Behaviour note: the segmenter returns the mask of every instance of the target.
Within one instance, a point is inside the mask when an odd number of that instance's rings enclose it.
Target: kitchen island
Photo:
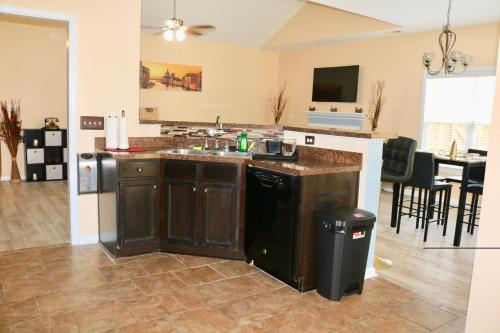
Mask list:
[[[153,139],[154,147],[145,147],[146,151],[138,153],[104,153],[98,146],[99,176],[99,239],[104,248],[113,256],[119,257],[159,251],[247,260],[246,250],[251,246],[250,235],[254,235],[256,229],[248,221],[250,214],[246,207],[262,194],[248,191],[247,176],[251,170],[260,170],[282,177],[292,177],[301,186],[287,210],[298,212],[290,220],[291,227],[287,231],[294,242],[293,250],[287,254],[293,262],[290,267],[292,278],[287,282],[302,291],[314,288],[315,270],[314,207],[323,200],[335,201],[338,206],[356,206],[359,172],[361,168],[361,154],[304,147],[298,147],[299,160],[293,162],[253,160],[203,154],[178,154],[166,152],[165,149],[179,146],[178,140]],[[259,252],[270,250],[267,243]],[[257,260],[266,261],[271,255]]]

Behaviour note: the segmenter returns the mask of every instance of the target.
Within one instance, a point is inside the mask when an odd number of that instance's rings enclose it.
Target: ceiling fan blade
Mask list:
[[[155,32],[151,35],[160,35],[164,34],[164,31],[157,31],[159,32]]]
[[[188,35],[197,36],[201,36],[204,34],[195,30],[187,30],[184,32]]]
[[[209,25],[189,25],[191,26],[186,26],[187,29],[206,30],[214,30],[216,29],[215,26]]]
[[[161,29],[162,30],[168,29],[166,28],[168,27],[160,26],[141,26],[142,29],[157,30]]]

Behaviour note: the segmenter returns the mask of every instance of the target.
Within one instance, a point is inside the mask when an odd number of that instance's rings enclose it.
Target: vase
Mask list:
[[[17,163],[17,159],[16,157],[12,157],[11,170],[11,177],[10,182],[13,183],[17,183],[21,182],[21,179],[19,169]]]

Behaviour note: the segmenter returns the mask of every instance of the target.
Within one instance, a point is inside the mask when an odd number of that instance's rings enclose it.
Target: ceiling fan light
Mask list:
[[[170,29],[168,30],[166,30],[163,34],[164,39],[170,42],[171,41],[173,41],[174,37],[174,32]]]
[[[184,40],[185,40],[186,36],[186,34],[184,30],[180,29],[175,31],[176,40],[180,42]]]
[[[165,22],[167,27],[172,28],[174,27],[176,23],[175,21],[176,20],[170,19]]]

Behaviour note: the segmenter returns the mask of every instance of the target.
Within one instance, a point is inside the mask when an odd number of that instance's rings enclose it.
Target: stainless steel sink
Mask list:
[[[214,151],[216,152],[212,152],[211,155],[216,156],[225,157],[229,157],[246,159],[250,159],[252,158],[252,154],[248,152],[227,151],[226,151]]]
[[[176,149],[171,149],[159,151],[162,153],[177,154],[182,155],[209,155],[213,152],[209,150],[195,150],[187,148],[174,148]]]

